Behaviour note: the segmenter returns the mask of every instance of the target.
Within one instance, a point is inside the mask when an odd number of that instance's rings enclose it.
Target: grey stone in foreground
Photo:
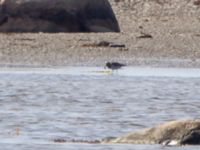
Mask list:
[[[0,0],[0,32],[118,32],[120,31],[118,23],[111,7],[108,0],[27,0]]]
[[[159,125],[156,126],[152,128],[148,128],[137,132],[130,133],[120,137],[110,137],[100,140],[89,141],[79,140],[66,141],[64,142],[80,143],[99,144],[97,143],[108,144],[118,144],[116,143],[125,144],[153,144],[174,145],[199,145],[200,143],[200,120],[178,120],[176,121],[172,121]],[[62,140],[55,140],[55,142],[59,142]]]
[[[110,139],[102,140],[102,143],[119,143],[138,144],[155,144],[174,145],[195,145],[200,144],[200,120],[179,120],[177,121],[173,121],[169,122],[156,126],[152,128],[145,129],[137,132],[130,133],[126,135],[119,137]]]

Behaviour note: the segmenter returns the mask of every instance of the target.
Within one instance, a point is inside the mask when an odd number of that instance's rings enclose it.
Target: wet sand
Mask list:
[[[118,61],[131,66],[142,66],[165,67],[200,67],[200,34],[199,9],[191,2],[187,3],[183,2],[179,4],[171,2],[158,3],[158,1],[149,0],[148,2],[139,2],[136,4],[134,2],[122,2],[116,3],[111,0],[111,3],[119,22],[122,33],[63,33],[51,34],[45,33],[11,34],[0,34],[0,62],[1,66],[43,66],[47,67],[56,66],[103,66],[106,61]],[[115,46],[113,47],[106,45],[102,46],[97,45],[102,41],[106,41]]]

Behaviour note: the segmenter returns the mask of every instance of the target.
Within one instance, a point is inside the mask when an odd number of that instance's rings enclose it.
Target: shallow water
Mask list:
[[[127,71],[127,68],[113,73],[102,71],[102,68],[81,68],[61,69],[57,68],[51,69],[4,69],[0,69],[0,129],[0,145],[2,149],[17,149],[21,150],[32,149],[70,149],[74,150],[79,149],[120,149],[135,149],[139,150],[148,149],[152,150],[165,149],[199,149],[200,147],[187,146],[183,147],[164,147],[160,145],[108,145],[76,144],[57,144],[52,141],[55,139],[62,138],[67,140],[74,139],[92,140],[99,139],[109,136],[118,136],[122,134],[158,124],[165,121],[184,118],[199,118],[200,110],[200,89],[200,76],[198,76],[199,69],[174,69],[172,72],[171,69],[165,69],[159,73],[158,69],[142,68],[143,74],[138,75],[140,68]]]

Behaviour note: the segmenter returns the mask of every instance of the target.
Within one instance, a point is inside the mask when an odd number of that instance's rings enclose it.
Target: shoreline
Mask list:
[[[18,34],[14,33],[10,34],[0,34],[0,66],[22,66],[24,65],[33,67],[36,66],[103,66],[108,61],[115,61],[127,64],[129,66],[139,66],[162,67],[171,67],[196,68],[200,67],[200,51],[198,51],[200,45],[198,36],[197,36],[192,33],[190,36],[182,34],[181,36],[173,35],[169,36],[165,35],[161,37],[153,33],[151,34],[159,37],[147,38],[136,38],[141,35],[134,31],[133,33],[78,33],[74,34],[64,33],[51,34],[45,33],[38,33]],[[124,45],[123,47],[98,46],[103,41],[105,41],[119,46]],[[181,40],[187,41],[187,43],[182,43]]]
[[[83,77],[90,76],[88,77],[95,76],[103,76],[116,75],[122,77],[146,77],[155,78],[153,77],[160,78],[200,78],[200,69],[198,68],[163,68],[143,67],[125,67],[117,71],[111,71],[110,69],[106,69],[102,67],[78,67],[69,66],[65,67],[55,67],[45,68],[41,67],[36,68],[22,67],[16,67],[10,68],[12,67],[6,67],[4,68],[0,67],[0,75],[29,75],[67,75],[75,77],[78,76],[78,77],[83,76]]]
[[[170,59],[172,60],[167,59],[165,60],[155,59],[149,58],[151,59],[145,58],[139,58],[141,59],[136,59],[129,61],[125,60],[127,61],[125,62],[130,62],[125,64],[129,67],[137,67],[144,68],[148,67],[155,68],[191,68],[189,69],[196,68],[200,68],[200,60],[195,61],[188,59],[182,60],[184,59]],[[90,64],[87,62],[78,62],[69,64],[61,65],[56,65],[50,64],[52,65],[46,64],[33,64],[35,65],[27,64],[18,64],[6,63],[2,63],[0,64],[0,68],[50,68],[75,67],[103,67],[105,64],[105,62],[101,61],[97,62],[94,64]],[[124,62],[126,61],[121,60],[123,61],[118,61],[120,62]]]

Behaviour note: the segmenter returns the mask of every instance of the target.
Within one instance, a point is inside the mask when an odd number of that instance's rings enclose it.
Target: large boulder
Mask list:
[[[160,125],[158,125],[152,128],[148,128],[137,132],[133,132],[120,137],[112,138],[107,138],[103,140],[102,139],[102,143],[107,143],[111,144],[118,143],[139,144],[155,144],[174,145],[200,145],[200,120],[179,120],[175,121],[171,121]]]
[[[0,32],[118,32],[120,31],[118,23],[111,7],[108,0],[0,0]]]

